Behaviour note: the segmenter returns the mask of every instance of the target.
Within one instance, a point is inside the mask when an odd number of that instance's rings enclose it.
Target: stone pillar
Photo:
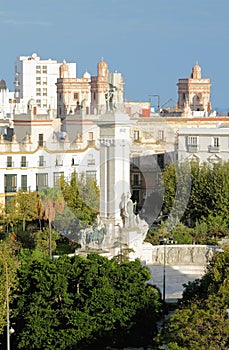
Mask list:
[[[99,121],[96,122],[100,129],[100,216],[102,220],[107,219],[113,219],[116,224],[121,223],[120,210],[120,204],[122,196],[130,191],[130,119],[128,115],[120,113],[109,113],[102,116]]]

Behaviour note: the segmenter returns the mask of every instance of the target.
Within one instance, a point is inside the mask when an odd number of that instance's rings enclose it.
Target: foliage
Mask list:
[[[33,220],[37,218],[37,204],[38,200],[37,193],[35,192],[30,192],[18,191],[14,198],[15,200],[15,210],[19,220],[23,221],[23,231],[25,231],[25,223]]]
[[[42,252],[49,254],[49,247],[50,249],[49,240],[49,234],[50,236],[49,228],[45,228],[42,230],[40,230],[35,233],[34,232],[35,249],[36,249]],[[52,252],[55,251],[57,245],[56,242],[59,238],[58,232],[56,230],[52,229],[51,232],[52,237],[51,240],[51,250]]]
[[[229,171],[229,162],[213,164],[209,164],[205,163],[201,165],[197,162],[187,162],[176,165],[172,163],[163,171],[163,186],[165,190],[164,201],[164,212],[171,213],[181,219],[182,209],[181,211],[183,205],[183,214],[182,221],[187,224],[191,224],[194,226],[197,220],[199,221],[205,218],[209,218],[214,213],[215,216],[228,220],[229,194],[229,179],[228,175]],[[188,204],[185,195],[189,198]]]
[[[17,269],[19,265],[19,262],[17,258],[16,252],[19,248],[19,244],[10,237],[6,240],[0,241],[0,335],[5,327],[7,322],[7,302],[12,301],[15,296],[15,292],[17,285],[17,279],[16,275]]]
[[[226,349],[229,344],[229,318],[226,311],[229,307],[229,249],[225,247],[224,252],[216,253],[208,266],[206,273],[202,278],[186,285],[180,305],[180,306],[170,318],[162,338],[164,343],[168,343],[168,349],[182,349],[205,350],[207,345],[208,349],[214,350],[217,349]]]
[[[98,210],[99,191],[94,181],[90,179],[86,179],[86,183],[84,177],[79,180],[76,173],[74,172],[69,182],[63,178],[60,185],[66,203],[78,221],[79,229],[85,225],[91,224],[95,221]]]
[[[39,197],[41,202],[41,206],[43,206],[44,210],[45,218],[47,218],[49,227],[49,254],[51,257],[53,248],[52,243],[52,224],[55,219],[56,215],[56,213],[60,213],[64,211],[64,199],[59,187],[50,188],[46,187],[46,188],[41,189],[39,193]]]
[[[46,256],[37,255],[33,252],[24,257],[18,274],[19,284],[17,299],[14,304],[15,316],[15,332],[18,336],[17,345],[18,349],[88,349],[105,349],[109,344],[113,347],[123,347],[129,345],[138,346],[150,343],[157,330],[156,324],[160,301],[160,296],[158,290],[152,287],[147,287],[146,282],[150,277],[150,271],[141,265],[140,261],[126,262],[118,264],[113,260],[109,260],[96,254],[89,254],[87,258],[79,256],[70,257],[64,256],[52,261]]]

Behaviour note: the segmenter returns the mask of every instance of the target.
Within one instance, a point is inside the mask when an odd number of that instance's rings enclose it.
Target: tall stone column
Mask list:
[[[97,123],[100,128],[100,215],[102,219],[113,219],[119,221],[120,219],[120,205],[122,194],[130,191],[130,120],[127,115],[114,113],[104,115]]]

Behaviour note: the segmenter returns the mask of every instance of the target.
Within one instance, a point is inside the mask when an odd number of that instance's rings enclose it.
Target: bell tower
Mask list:
[[[210,93],[211,83],[209,78],[202,78],[201,73],[201,68],[196,61],[196,64],[193,66],[190,78],[183,78],[179,79],[177,86],[178,86],[178,100],[177,107],[183,111],[188,108],[189,108],[191,112],[198,111],[208,112],[211,110]]]

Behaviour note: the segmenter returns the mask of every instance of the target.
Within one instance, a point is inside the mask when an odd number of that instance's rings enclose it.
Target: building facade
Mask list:
[[[14,82],[15,88],[15,98],[17,102],[17,106],[18,112],[22,112],[26,113],[28,101],[32,98],[35,100],[39,113],[46,112],[50,109],[56,111],[57,105],[56,83],[59,76],[59,68],[61,64],[55,60],[49,59],[42,60],[35,52],[30,56],[18,56],[15,65],[15,78]],[[68,63],[68,67],[69,77],[76,77],[76,63]]]
[[[183,78],[178,80],[178,101],[177,106],[178,110],[186,111],[186,113],[196,111],[208,112],[211,110],[210,93],[211,83],[209,78],[202,78],[201,73],[201,67],[196,63],[192,69],[192,74],[191,72],[190,78]]]

